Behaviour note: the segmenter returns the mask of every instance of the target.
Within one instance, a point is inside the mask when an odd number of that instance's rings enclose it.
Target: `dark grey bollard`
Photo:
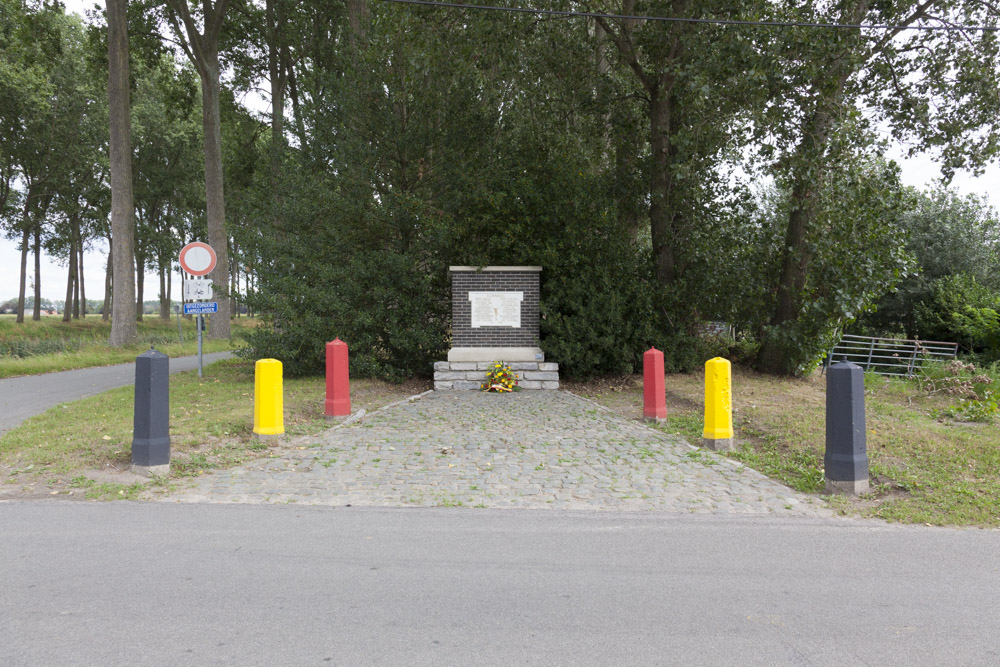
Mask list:
[[[826,450],[824,460],[825,467],[826,489],[827,493],[861,494],[869,491],[869,473],[866,444],[864,401],[864,377],[862,368],[850,362],[841,362],[830,366],[827,373],[826,412]]]
[[[165,475],[169,474],[170,448],[169,423],[169,359],[166,355],[152,348],[136,358],[134,418],[134,435],[132,443],[132,468],[134,472],[145,475]]]

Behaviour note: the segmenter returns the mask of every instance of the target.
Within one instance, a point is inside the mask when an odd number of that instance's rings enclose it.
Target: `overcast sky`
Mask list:
[[[993,163],[982,177],[974,178],[965,172],[958,172],[952,182],[951,187],[961,193],[986,196],[994,206],[1000,206],[1000,167]],[[901,147],[890,151],[889,157],[898,161],[902,168],[902,179],[904,184],[919,187],[931,187],[936,179],[940,178],[940,170],[929,157],[923,156],[907,159],[902,157],[904,151]],[[0,238],[0,302],[18,296],[20,260],[19,242]],[[105,271],[107,256],[107,242],[98,242],[85,254],[84,267],[84,280],[88,299],[103,299]],[[65,298],[67,274],[67,267],[43,255],[41,266],[42,297],[52,300],[61,300]],[[153,274],[146,274],[144,300],[156,299],[159,290],[158,277]],[[94,0],[63,0],[68,11],[83,14],[83,9],[94,7]],[[32,293],[33,259],[29,253],[28,295]],[[173,295],[179,295],[179,286],[175,286]],[[174,282],[179,281],[179,275],[174,275]]]

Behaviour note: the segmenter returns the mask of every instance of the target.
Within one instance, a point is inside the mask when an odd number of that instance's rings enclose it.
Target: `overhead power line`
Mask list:
[[[922,25],[861,24],[825,23],[794,21],[761,21],[726,19],[652,16],[637,16],[563,10],[555,10],[456,3],[431,0],[382,0],[385,2],[445,8],[467,9],[569,17],[584,17],[612,19],[724,25],[843,29],[856,29],[886,31],[896,31],[911,30],[919,31],[974,32],[991,32],[1000,31],[1000,26],[970,26],[946,24]]]

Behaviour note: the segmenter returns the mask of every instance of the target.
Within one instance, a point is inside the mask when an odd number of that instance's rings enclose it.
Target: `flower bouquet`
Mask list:
[[[501,361],[494,364],[492,368],[486,373],[486,381],[481,384],[481,390],[488,392],[495,392],[500,393],[518,391],[521,389],[518,385],[518,378],[504,362]]]

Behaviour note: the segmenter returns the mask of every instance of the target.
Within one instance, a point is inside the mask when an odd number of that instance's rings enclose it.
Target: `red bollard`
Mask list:
[[[348,363],[348,345],[338,338],[326,344],[326,389],[325,412],[326,417],[351,415]]]
[[[665,382],[663,352],[651,347],[643,356],[644,382],[644,408],[643,415],[645,420],[664,421],[667,416],[665,401]]]

